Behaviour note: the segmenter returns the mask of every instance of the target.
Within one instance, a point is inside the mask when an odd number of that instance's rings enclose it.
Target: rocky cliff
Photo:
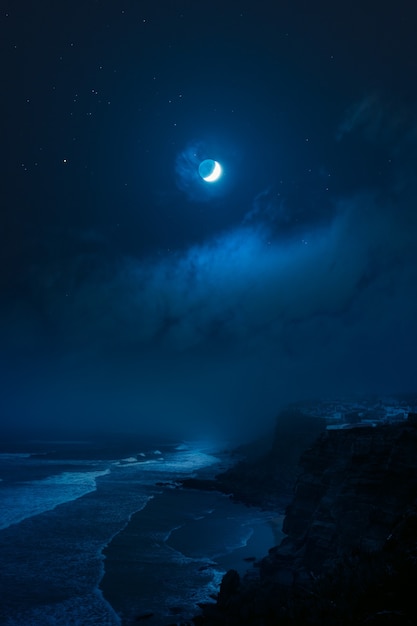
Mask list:
[[[411,419],[403,424],[341,430],[325,431],[311,447],[302,454],[293,498],[286,512],[284,531],[287,536],[279,546],[272,548],[267,556],[243,580],[233,570],[225,575],[216,605],[206,607],[196,623],[209,624],[270,626],[280,624],[373,624],[417,624],[414,583],[417,578],[417,426]]]
[[[235,499],[249,505],[283,512],[292,497],[294,485],[298,472],[298,467],[300,456],[305,449],[309,447],[323,430],[325,425],[322,420],[304,414],[299,410],[291,408],[281,411],[277,419],[275,431],[268,438],[250,445],[243,446],[238,452],[243,458],[225,472],[218,474],[214,480],[193,478],[182,481],[183,487],[210,490],[217,490],[230,495]]]

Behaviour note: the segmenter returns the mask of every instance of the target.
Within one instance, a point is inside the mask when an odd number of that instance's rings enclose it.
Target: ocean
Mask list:
[[[216,446],[202,442],[152,443],[130,438],[110,438],[99,443],[81,440],[29,441],[24,444],[3,446],[0,456],[0,624],[6,626],[110,626],[135,624],[139,617],[147,615],[149,626],[162,626],[188,620],[198,612],[198,603],[208,601],[218,590],[223,574],[232,566],[242,573],[251,565],[250,560],[261,557],[281,539],[282,517],[235,503],[221,493],[179,489],[175,482],[198,472],[213,475],[224,465],[225,459]]]

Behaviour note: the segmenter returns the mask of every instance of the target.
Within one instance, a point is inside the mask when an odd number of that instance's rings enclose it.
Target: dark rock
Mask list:
[[[240,577],[239,573],[235,569],[231,569],[224,576],[221,584],[217,603],[219,607],[227,607],[230,603],[233,598],[239,593],[240,589]]]
[[[279,414],[274,435],[272,439],[269,451],[254,459],[241,461],[231,468],[220,474],[215,478],[220,492],[233,494],[233,498],[248,505],[255,506],[270,510],[283,511],[291,498],[293,487],[298,471],[298,464],[300,456],[307,447],[312,444],[324,427],[323,422],[316,418],[304,415],[300,410],[288,409]]]
[[[204,610],[200,624],[225,626],[268,626],[281,623],[290,626],[366,625],[417,624],[414,583],[417,578],[417,428],[406,422],[371,428],[358,428],[325,431],[302,456],[291,503],[287,507],[284,528],[287,537],[259,563],[259,569],[241,578],[233,569],[224,576],[216,606]],[[259,469],[254,473],[258,481],[262,475],[273,476],[273,462],[269,460],[268,471]],[[279,483],[273,478],[259,490],[265,495],[272,486],[277,489]],[[254,489],[254,482],[249,484],[249,493]]]
[[[409,424],[412,426],[417,426],[417,413],[413,412],[409,412],[408,415],[407,419]]]
[[[178,615],[182,613],[183,609],[184,608],[180,607],[174,606],[175,607],[170,607],[169,612],[174,615]]]
[[[216,480],[209,479],[191,478],[187,478],[179,482],[184,488],[201,490],[202,491],[219,491],[219,485]]]
[[[155,614],[151,611],[146,611],[142,613],[135,618],[135,621],[140,621],[149,619],[153,617],[154,615]]]

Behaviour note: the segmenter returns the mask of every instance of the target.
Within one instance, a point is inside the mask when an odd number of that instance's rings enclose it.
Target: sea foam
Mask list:
[[[96,478],[108,474],[110,470],[106,469],[101,471],[75,472],[65,472],[42,479],[13,485],[13,487],[3,486],[0,493],[0,529],[6,528],[23,520],[50,510],[63,503],[75,500],[96,489]]]

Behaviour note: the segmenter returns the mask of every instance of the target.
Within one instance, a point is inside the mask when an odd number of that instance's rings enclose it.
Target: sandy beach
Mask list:
[[[147,623],[160,626],[183,620],[189,619],[198,612],[198,602],[210,601],[210,595],[215,594],[225,571],[233,567],[242,573],[253,566],[253,560],[265,556],[270,548],[281,540],[282,517],[270,512],[263,512],[232,501],[228,497],[216,492],[202,492],[195,490],[165,489],[158,495],[141,511],[134,515],[125,529],[116,536],[105,550],[105,574],[100,585],[105,597],[121,617],[123,625],[133,624],[140,615],[152,614]]]

